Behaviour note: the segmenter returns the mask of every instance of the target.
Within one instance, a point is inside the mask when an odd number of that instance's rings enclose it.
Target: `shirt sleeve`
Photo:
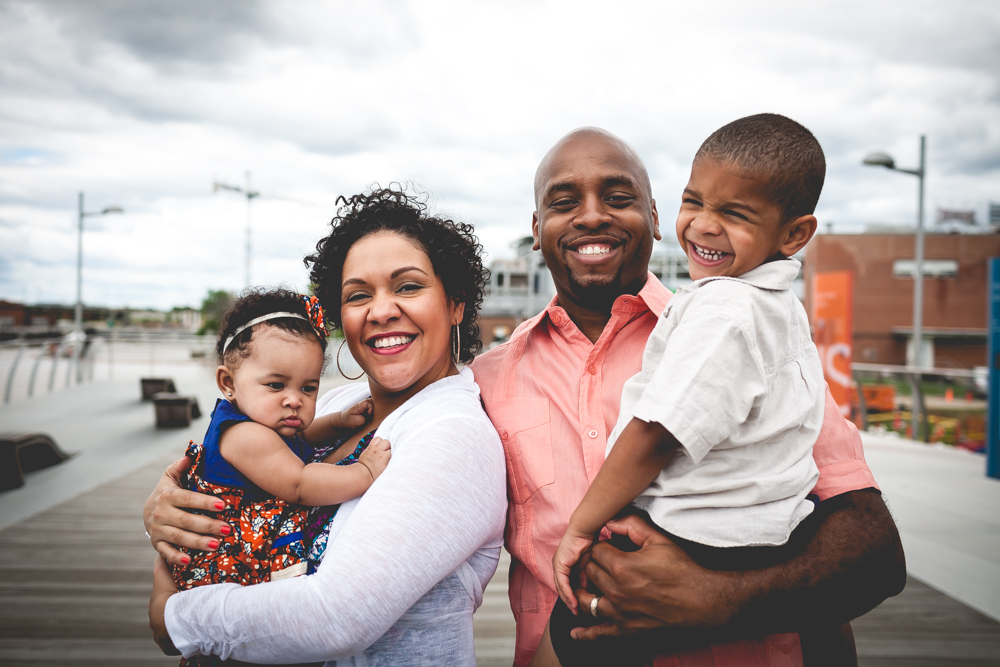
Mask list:
[[[879,488],[865,460],[860,436],[854,424],[845,419],[827,387],[824,417],[821,431],[812,451],[819,473],[819,479],[812,492],[822,500],[851,491],[869,488]]]
[[[643,375],[648,375],[648,383],[632,412],[632,416],[647,422],[659,423],[677,438],[690,458],[697,464],[714,447],[726,439],[745,422],[756,402],[767,391],[767,375],[752,336],[748,336],[737,320],[729,316],[724,308],[716,308],[714,300],[691,304],[665,341],[659,362],[654,369],[647,369],[644,361]]]
[[[387,468],[359,502],[328,550],[316,574],[248,587],[226,584],[199,587],[171,596],[166,607],[166,625],[175,645],[186,657],[199,654],[259,663],[281,663],[332,660],[357,655],[383,635],[417,600],[483,546],[501,542],[506,506],[502,447],[485,414],[441,417],[425,422],[393,443],[393,456]]]

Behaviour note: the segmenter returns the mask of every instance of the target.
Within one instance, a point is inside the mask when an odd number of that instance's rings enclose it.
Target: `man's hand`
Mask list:
[[[175,565],[182,566],[190,562],[189,557],[177,549],[175,545],[198,550],[216,550],[220,542],[212,536],[220,537],[230,534],[232,528],[226,523],[209,517],[186,512],[185,508],[199,509],[210,512],[217,512],[225,508],[224,502],[215,497],[184,490],[179,484],[180,476],[191,466],[191,460],[185,456],[169,466],[146,502],[143,509],[143,520],[154,549],[167,561]]]
[[[607,527],[614,533],[627,535],[631,541],[640,547],[638,551],[623,553],[606,542],[600,542],[593,547],[590,560],[584,570],[588,579],[602,591],[604,598],[598,604],[599,615],[613,621],[619,633],[626,635],[661,626],[694,627],[711,627],[725,625],[737,610],[732,607],[730,573],[710,571],[700,567],[670,540],[636,515],[607,523]],[[574,637],[591,639],[597,636],[617,633],[606,625],[574,631]],[[588,593],[579,598],[582,605],[588,604],[593,596]]]
[[[641,549],[624,553],[605,543],[595,545],[584,573],[605,595],[597,607],[624,635],[659,625],[683,628],[693,637],[714,642],[821,627],[839,626],[869,611],[887,597],[898,594],[905,583],[905,564],[898,533],[878,491],[860,489],[823,501],[792,538],[801,541],[801,551],[786,562],[756,570],[738,571],[715,571],[702,568],[652,526],[635,516],[607,524],[613,532],[626,534]],[[605,625],[578,631],[583,639],[614,632]],[[588,605],[592,595],[584,594],[579,603]]]
[[[148,608],[149,624],[154,640],[165,655],[180,655],[179,651],[175,648],[165,625],[165,606],[169,597],[177,592],[175,584],[163,558],[158,556],[154,561],[153,574],[153,587]]]

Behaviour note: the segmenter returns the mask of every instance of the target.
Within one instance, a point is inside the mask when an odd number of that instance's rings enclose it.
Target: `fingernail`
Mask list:
[[[218,548],[220,543],[216,540],[210,540],[208,544],[209,548],[214,550]]]
[[[186,556],[182,556],[181,559],[182,563],[186,565],[190,563],[190,557]]]
[[[227,536],[231,534],[231,528],[227,525],[223,525],[220,527],[220,531],[223,535]]]
[[[215,507],[217,510],[221,510],[225,509],[225,503],[221,501],[216,501],[215,503]]]

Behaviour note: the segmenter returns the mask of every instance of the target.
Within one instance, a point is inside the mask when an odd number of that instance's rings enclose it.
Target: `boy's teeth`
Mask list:
[[[395,336],[378,339],[374,342],[374,348],[385,348],[399,346],[411,342],[414,338],[414,336]]]
[[[705,249],[693,244],[692,245],[695,251],[699,256],[710,261],[716,261],[728,254],[720,251]]]
[[[578,248],[577,250],[580,254],[589,255],[607,254],[612,249],[607,245],[586,245]]]

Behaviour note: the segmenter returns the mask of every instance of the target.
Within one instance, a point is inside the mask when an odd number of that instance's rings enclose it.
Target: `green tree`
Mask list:
[[[233,294],[224,290],[209,290],[207,296],[203,299],[201,308],[202,320],[202,325],[199,330],[199,334],[217,334],[220,328],[222,316],[234,298]]]

